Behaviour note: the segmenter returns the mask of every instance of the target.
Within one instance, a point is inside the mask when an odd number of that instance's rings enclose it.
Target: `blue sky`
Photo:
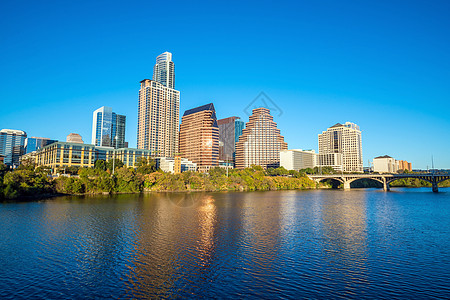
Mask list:
[[[176,88],[181,91],[181,115],[187,109],[213,102],[219,118],[237,115],[248,121],[244,110],[261,91],[265,92],[284,113],[274,118],[290,148],[317,149],[317,134],[336,123],[350,121],[358,124],[363,132],[363,156],[365,165],[376,156],[387,154],[413,163],[413,168],[431,167],[431,155],[437,168],[450,168],[450,1],[256,1],[252,2],[232,1],[220,2],[181,1],[4,1],[0,2],[0,101],[1,107],[0,128],[22,129],[30,136],[40,136],[63,140],[71,131],[81,134],[85,142],[91,142],[92,111],[102,106],[111,106],[116,113],[127,115],[126,139],[132,147],[136,146],[137,112],[139,81],[151,77],[156,56],[165,51],[173,52],[176,74]]]

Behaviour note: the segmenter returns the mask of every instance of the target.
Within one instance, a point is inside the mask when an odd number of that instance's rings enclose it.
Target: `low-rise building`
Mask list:
[[[283,167],[287,170],[293,170],[298,171],[302,169],[313,168],[316,166],[316,159],[317,155],[314,150],[291,149],[293,150],[284,150],[280,151],[280,166]]]
[[[40,166],[46,166],[51,167],[54,171],[56,168],[73,166],[82,167],[93,167],[96,160],[103,160],[108,161],[113,159],[117,159],[123,162],[126,167],[135,167],[141,158],[152,159],[151,150],[128,148],[115,149],[111,147],[97,147],[90,144],[86,144],[63,142],[56,142],[41,149],[35,152],[30,153],[30,157],[33,157],[35,163]]]
[[[173,158],[166,157],[156,158],[157,162],[157,165],[162,171],[167,172],[178,174],[187,171],[196,171],[197,169],[197,164],[190,161],[186,158],[177,157]]]

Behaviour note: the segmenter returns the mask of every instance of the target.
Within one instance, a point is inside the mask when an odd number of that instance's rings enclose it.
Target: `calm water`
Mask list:
[[[5,299],[160,298],[332,298],[450,298],[450,189],[441,189],[439,194],[432,193],[430,188],[418,189],[397,189],[387,193],[374,189],[345,191],[333,190],[236,193],[172,194],[78,197],[63,197],[40,202],[0,204],[0,298]]]

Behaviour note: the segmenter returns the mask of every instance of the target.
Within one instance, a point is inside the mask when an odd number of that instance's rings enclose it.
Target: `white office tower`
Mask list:
[[[345,172],[363,172],[362,144],[361,139],[361,132],[359,128],[355,123],[347,122],[343,124],[338,123],[324,131],[318,135],[319,149],[319,156],[322,156],[323,161],[318,163],[327,163],[325,158],[332,158],[326,154],[342,154],[342,170]],[[338,160],[337,157],[331,162],[335,167]]]

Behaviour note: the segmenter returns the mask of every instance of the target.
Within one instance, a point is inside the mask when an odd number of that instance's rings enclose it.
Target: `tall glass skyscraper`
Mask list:
[[[111,107],[104,106],[94,111],[93,115],[92,136],[92,144],[96,146],[112,147],[116,148],[124,148],[125,142],[125,127],[126,117],[123,115],[119,115],[113,112]]]
[[[234,116],[218,120],[219,132],[219,159],[225,161],[230,162],[234,162],[235,158],[236,144],[239,140],[239,138],[242,134],[245,124],[239,117]]]
[[[25,142],[27,135],[25,132],[20,130],[2,129],[0,132],[0,155],[4,155],[4,163],[9,166],[14,167],[19,166],[19,158],[24,154],[25,150],[24,145],[25,147]]]
[[[156,59],[156,63],[154,67],[153,76],[153,81],[159,82],[166,87],[174,89],[175,87],[175,81],[174,64],[172,61],[172,53],[168,52],[161,53]]]
[[[154,155],[165,157],[174,157],[178,150],[178,134],[179,118],[180,92],[174,89],[175,76],[174,73],[174,64],[171,60],[173,55],[167,51],[157,57],[156,64],[154,68],[153,80],[147,79],[142,80],[139,92],[138,119],[137,142],[137,148],[151,150]]]

